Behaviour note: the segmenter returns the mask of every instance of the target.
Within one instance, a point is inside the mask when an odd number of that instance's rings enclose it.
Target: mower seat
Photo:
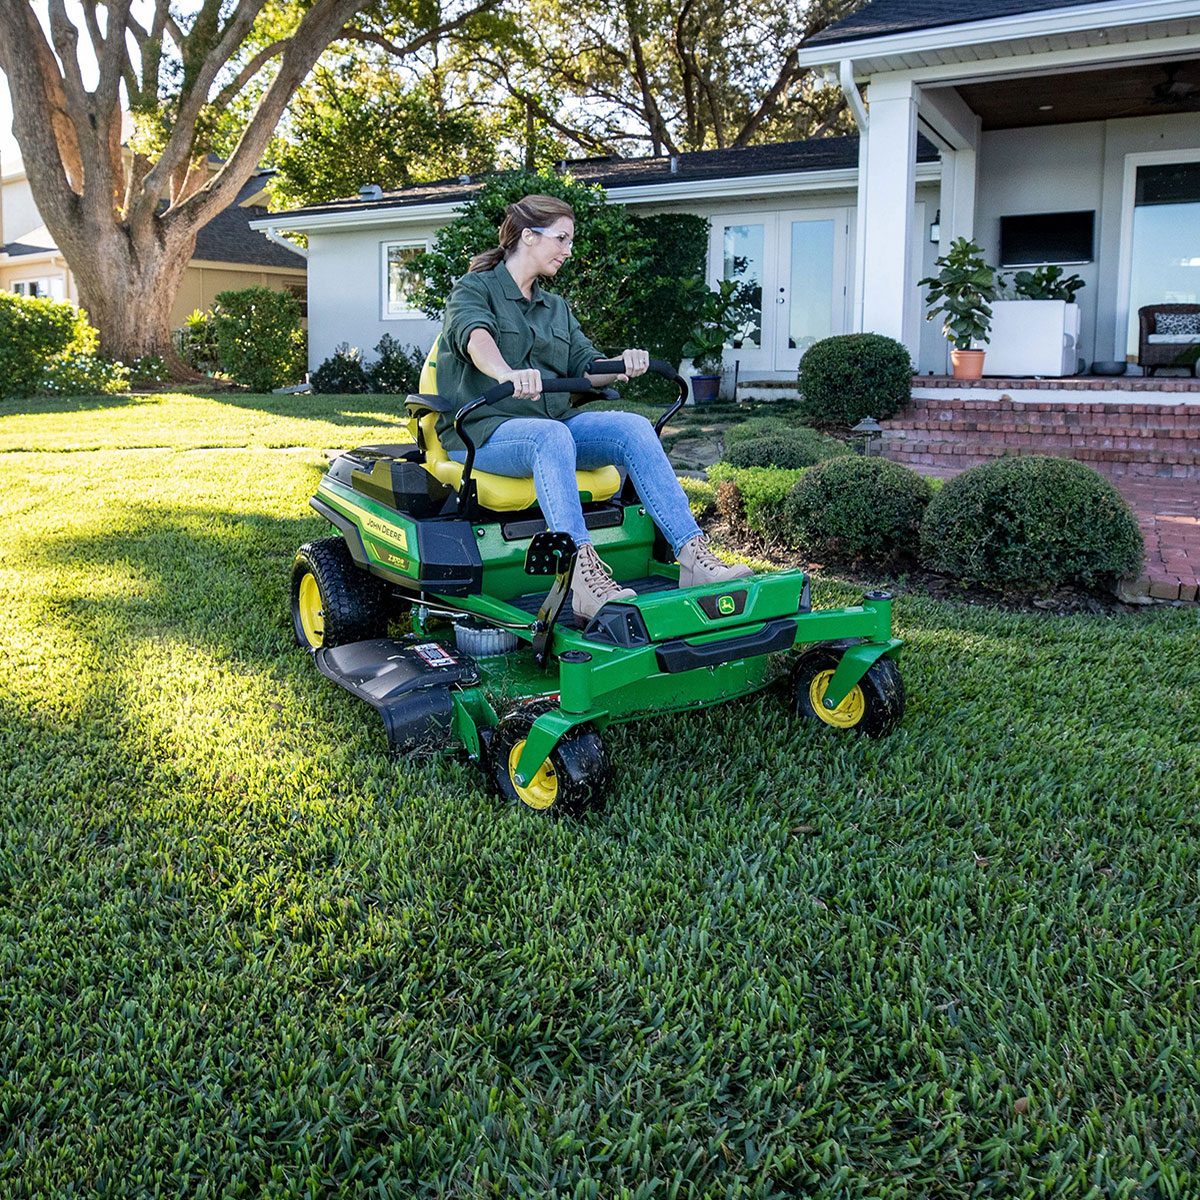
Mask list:
[[[460,491],[463,465],[450,457],[441,444],[436,430],[439,413],[446,407],[436,388],[436,363],[440,335],[433,342],[420,376],[421,394],[408,396],[406,406],[419,428],[419,442],[425,450],[424,468],[456,491]],[[479,505],[490,510],[502,512],[519,511],[537,506],[537,498],[533,479],[506,476],[473,469],[472,473]],[[621,486],[620,474],[613,465],[591,470],[576,470],[576,480],[582,501],[604,501],[615,495]]]

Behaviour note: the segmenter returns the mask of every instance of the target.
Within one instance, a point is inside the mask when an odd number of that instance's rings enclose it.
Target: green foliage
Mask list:
[[[727,450],[742,441],[778,436],[787,436],[801,426],[799,420],[773,416],[751,417],[740,423],[728,426],[723,432],[723,440]]]
[[[621,205],[607,205],[600,187],[587,186],[550,171],[539,173],[516,171],[493,176],[464,206],[457,217],[439,230],[432,250],[412,260],[416,304],[432,318],[440,318],[453,283],[466,272],[470,257],[497,244],[497,232],[506,206],[533,192],[564,199],[575,211],[576,227],[573,255],[555,278],[551,288],[569,301],[585,332],[602,352],[614,353],[637,343],[637,314],[645,304],[652,250],[649,240]]]
[[[1064,277],[1063,267],[1048,264],[1035,269],[1018,271],[1012,281],[1013,290],[1018,297],[1035,300],[1058,300],[1073,303],[1077,292],[1085,286],[1085,282],[1077,273]]]
[[[981,248],[971,240],[959,236],[953,241],[947,254],[936,259],[938,275],[920,279],[919,286],[929,286],[927,298],[927,320],[933,320],[938,313],[944,314],[942,333],[959,350],[970,350],[975,342],[989,342],[991,313],[990,301],[996,298],[998,286],[995,269],[983,260]]]
[[[911,470],[886,460],[853,454],[819,463],[803,475],[789,495],[784,506],[785,524],[794,543],[820,561],[885,565],[916,557],[921,519],[933,493],[927,480]]]
[[[715,486],[709,482],[685,476],[680,476],[678,481],[682,490],[687,498],[690,509],[694,517],[700,520],[710,515],[715,508],[717,496]]]
[[[43,383],[50,363],[67,355],[73,356],[91,354],[98,344],[98,336],[88,323],[86,313],[70,304],[43,297],[24,297],[0,291],[0,397],[32,395]],[[66,374],[55,368],[51,375]]]
[[[346,343],[342,343],[335,347],[335,353],[324,361],[310,374],[309,381],[313,392],[319,394],[361,394],[371,391],[370,380],[359,349]]]
[[[419,389],[419,378],[426,354],[416,346],[403,346],[391,335],[385,334],[374,349],[380,357],[373,363],[366,363],[360,350],[344,342],[338,345],[333,356],[323,361],[310,377],[311,389],[317,394],[360,394],[369,392],[399,394],[416,393]]]
[[[289,292],[262,287],[219,292],[212,310],[218,354],[222,368],[237,382],[258,391],[266,391],[296,382],[304,373],[305,339],[300,323],[300,306]]]
[[[91,405],[45,397],[0,403],[0,447],[11,467],[0,501],[4,669],[0,747],[4,1066],[0,1190],[6,1197],[493,1197],[804,1197],[808,1200],[1183,1200],[1200,1194],[1196,1141],[1200,874],[1192,731],[1200,727],[1195,610],[1172,608],[1060,616],[933,600],[910,589],[895,601],[909,716],[886,742],[819,736],[790,713],[785,690],[603,730],[616,780],[607,817],[579,826],[504,808],[462,756],[389,757],[380,720],[290,645],[285,578],[295,547],[330,530],[306,505],[329,448],[395,440],[395,403],[320,396],[164,395]],[[814,578],[814,608],[856,603],[864,585]]]
[[[1071,459],[1042,456],[1004,457],[992,463],[970,469],[947,481],[930,504],[921,531],[921,560],[931,569],[967,582],[1011,592],[1050,588],[1065,584],[1104,585],[1138,573],[1145,551],[1136,518],[1116,488],[1088,465]]]
[[[139,357],[130,364],[129,371],[130,382],[135,385],[145,385],[160,384],[166,382],[170,378],[167,362],[162,356],[154,354],[148,354]]]
[[[173,335],[177,351],[184,362],[193,369],[210,374],[216,372],[220,367],[215,322],[211,312],[194,309],[187,317],[183,327],[174,331]]]
[[[38,392],[54,395],[107,395],[129,391],[130,370],[121,363],[111,361],[91,352],[68,351],[53,358],[44,366],[38,382]]]
[[[724,460],[734,467],[763,467],[802,468],[830,458],[854,453],[852,449],[844,443],[805,426],[796,426],[782,432],[775,432],[758,437],[743,437],[727,444]]]
[[[807,422],[820,426],[852,426],[868,415],[882,421],[892,416],[910,402],[913,366],[906,348],[894,339],[873,332],[832,336],[817,342],[807,350],[800,362],[799,381],[802,415]]]
[[[420,375],[425,361],[425,352],[415,345],[403,346],[391,334],[385,334],[374,349],[379,358],[367,370],[372,391],[382,393],[409,394],[418,392]]]
[[[687,213],[670,213],[646,217],[632,217],[634,226],[647,241],[649,249],[644,296],[639,309],[632,314],[630,340],[677,367],[685,356],[684,346],[696,321],[707,290],[704,285],[710,223],[707,218]]]
[[[437,72],[424,73],[411,85],[389,67],[375,65],[355,54],[337,63],[319,68],[291,101],[288,120],[272,151],[277,173],[270,185],[275,206],[290,208],[356,195],[360,187],[371,182],[390,190],[428,181],[490,171],[495,167],[500,129],[474,105],[449,102],[440,94]]]
[[[689,301],[695,313],[694,322],[682,351],[684,356],[693,360],[694,369],[701,374],[720,374],[724,350],[742,327],[745,315],[745,304],[741,287],[735,280],[720,280],[716,290],[709,289],[700,280],[695,285],[696,299]]]
[[[718,487],[718,507],[724,517],[734,524],[743,523],[756,533],[771,537],[778,537],[786,499],[804,470],[764,467],[735,467],[727,463],[718,463],[708,469],[708,481]]]

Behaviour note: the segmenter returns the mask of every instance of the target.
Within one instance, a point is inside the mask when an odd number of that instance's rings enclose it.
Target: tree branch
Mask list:
[[[224,109],[254,77],[269,60],[281,53],[288,43],[288,39],[280,39],[269,44],[252,57],[233,80],[222,89],[212,102],[214,109]]]

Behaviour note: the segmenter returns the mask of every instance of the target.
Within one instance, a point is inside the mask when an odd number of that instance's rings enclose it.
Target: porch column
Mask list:
[[[973,149],[942,150],[939,205],[941,216],[941,232],[938,254],[944,254],[952,241],[959,237],[973,239],[976,201],[977,152]]]
[[[907,316],[917,302],[915,280],[909,277],[914,217],[917,92],[912,80],[879,77],[871,81],[868,96],[869,135],[860,145],[858,202],[862,210],[860,258],[861,264],[861,330],[883,334],[906,343]],[[917,346],[908,344],[909,353],[915,357]]]

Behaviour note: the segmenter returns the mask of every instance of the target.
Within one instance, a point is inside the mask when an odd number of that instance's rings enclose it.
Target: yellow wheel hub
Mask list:
[[[315,577],[310,573],[306,573],[300,583],[298,597],[298,608],[303,632],[309,644],[315,648],[323,646],[324,634],[324,613],[319,588]]]
[[[518,796],[524,804],[536,810],[544,810],[550,808],[555,802],[558,792],[558,778],[548,757],[531,779],[523,786],[516,783],[515,778],[520,757],[526,744],[526,740],[522,738],[512,749],[509,756],[508,767],[510,779]]]
[[[857,684],[835,709],[825,708],[824,699],[831,680],[834,674],[834,670],[823,670],[815,675],[809,685],[809,698],[812,709],[823,722],[834,727],[844,729],[852,728],[860,723],[865,714],[866,701],[862,688]]]

